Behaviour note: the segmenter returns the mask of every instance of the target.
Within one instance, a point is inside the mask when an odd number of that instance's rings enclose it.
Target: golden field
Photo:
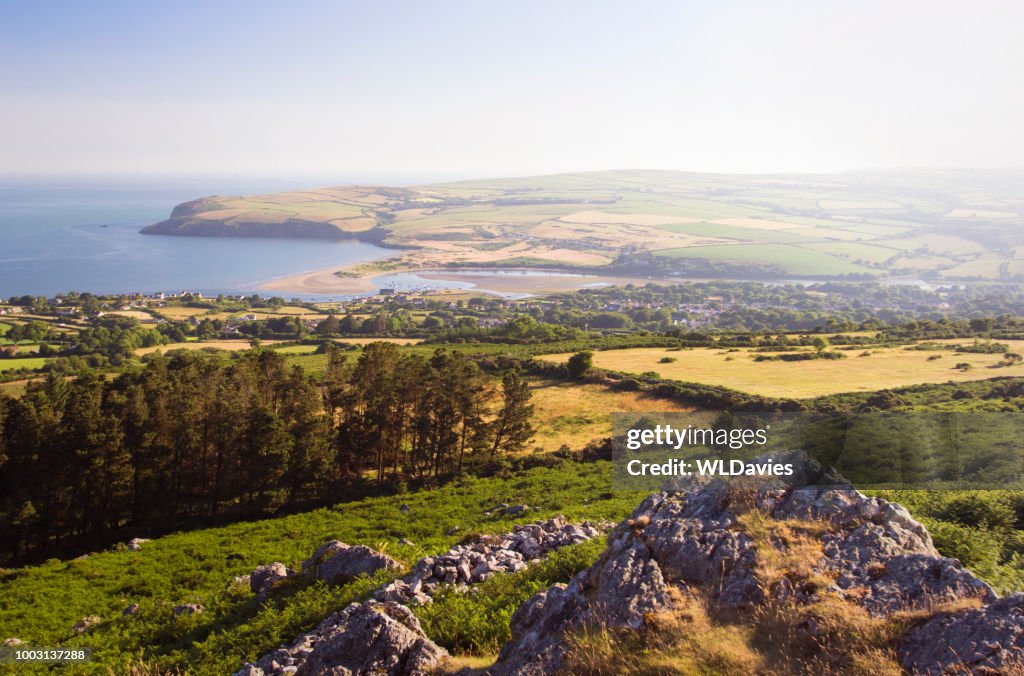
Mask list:
[[[725,387],[762,396],[796,398],[805,398],[839,393],[871,391],[917,384],[980,380],[999,376],[1024,375],[1024,365],[993,367],[1002,360],[1002,354],[976,354],[945,351],[908,350],[903,347],[869,348],[842,351],[848,358],[839,360],[821,359],[794,362],[778,361],[755,362],[754,358],[758,353],[744,347],[731,352],[716,348],[696,348],[674,351],[663,348],[640,348],[602,351],[594,353],[594,365],[599,368],[638,374],[652,371],[663,378]],[[553,354],[536,357],[547,361],[564,362],[570,354]],[[1022,353],[1024,341],[999,341],[1009,345],[1011,351]],[[966,372],[953,366],[962,362],[970,364],[972,368]],[[676,359],[671,363],[658,363],[664,358]],[[970,344],[966,340],[941,342]],[[928,359],[939,354],[939,359]]]
[[[611,414],[625,412],[684,412],[694,410],[666,400],[652,398],[644,393],[613,391],[602,385],[569,383],[542,379],[531,380],[532,402],[534,409],[534,423],[537,429],[534,445],[545,451],[554,451],[564,444],[578,450],[587,444],[610,436],[612,432]]]

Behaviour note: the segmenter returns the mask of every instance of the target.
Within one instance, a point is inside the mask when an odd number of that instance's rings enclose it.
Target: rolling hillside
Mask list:
[[[1011,279],[1024,277],[1024,176],[1019,172],[867,172],[826,175],[724,175],[655,171],[608,171],[538,177],[467,181],[411,187],[345,186],[245,197],[208,197],[179,205],[169,219],[145,228],[147,234],[357,238],[397,248],[395,259],[371,265],[375,269],[454,266],[539,265],[592,268],[657,276],[685,274],[812,277],[906,275],[962,279]]]

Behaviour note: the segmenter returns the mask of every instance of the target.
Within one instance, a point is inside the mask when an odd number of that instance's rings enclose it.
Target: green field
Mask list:
[[[23,358],[0,359],[0,372],[11,370],[25,369],[34,370],[41,368],[50,360],[47,358],[35,357]]]
[[[283,354],[296,355],[306,355],[314,353],[317,349],[319,347],[315,345],[287,345],[289,346],[276,347],[272,349]]]
[[[758,263],[765,263],[778,266],[787,272],[799,275],[834,275],[852,273],[878,274],[875,270],[813,249],[781,244],[745,244],[741,245],[716,245],[660,250],[656,252],[658,256]]]
[[[899,251],[883,246],[855,242],[829,243],[808,243],[806,248],[841,257],[854,262],[864,262],[874,264],[881,264],[899,255]]]
[[[783,230],[761,230],[753,228],[701,222],[702,223],[668,224],[659,227],[670,231],[683,233],[701,237],[717,237],[733,239],[740,242],[793,243],[809,241],[808,237],[801,234],[802,230],[789,231]]]

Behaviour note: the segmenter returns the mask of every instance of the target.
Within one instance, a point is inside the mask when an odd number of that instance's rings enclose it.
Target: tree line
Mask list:
[[[327,376],[316,379],[272,350],[255,349],[230,358],[191,351],[155,357],[145,366],[110,380],[91,372],[70,380],[52,373],[17,399],[0,396],[0,529],[8,556],[18,559],[106,544],[121,536],[194,526],[223,519],[248,518],[342,499],[394,481],[431,480],[469,470],[468,461],[487,460],[522,449],[532,436],[530,390],[517,371],[505,371],[498,384],[465,355],[439,350],[429,357],[401,352],[394,344],[369,344],[355,361],[337,349],[329,348]]]

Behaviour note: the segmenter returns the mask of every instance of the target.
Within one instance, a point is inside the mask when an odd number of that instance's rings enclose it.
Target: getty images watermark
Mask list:
[[[622,413],[613,415],[613,482],[616,488],[635,490],[659,490],[669,478],[705,477],[709,478],[750,477],[768,479],[781,478],[794,485],[833,486],[847,481],[860,489],[975,489],[1024,488],[1024,414],[1015,412],[927,413],[878,412],[853,414],[700,412],[696,413]],[[793,465],[798,458],[812,458],[819,470],[811,473]]]

